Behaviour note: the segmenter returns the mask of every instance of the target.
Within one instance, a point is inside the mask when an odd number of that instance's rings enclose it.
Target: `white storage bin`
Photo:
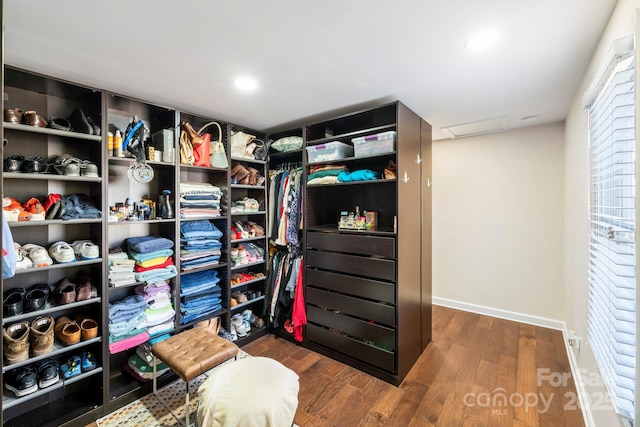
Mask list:
[[[396,131],[389,131],[352,139],[352,143],[354,144],[354,152],[355,157],[362,157],[388,153],[395,151],[395,147]]]
[[[343,159],[349,157],[353,157],[354,150],[352,146],[338,141],[328,142],[328,143],[311,146],[306,148],[308,155],[308,162],[313,163]]]

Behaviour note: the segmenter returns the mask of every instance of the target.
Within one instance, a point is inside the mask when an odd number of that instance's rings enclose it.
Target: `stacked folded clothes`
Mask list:
[[[123,251],[121,247],[110,249],[108,258],[109,272],[109,278],[110,286],[115,287],[120,286],[124,286],[136,283],[136,279],[134,273],[135,261],[129,258],[126,252]]]
[[[196,220],[194,221],[184,221],[180,223],[181,239],[181,249],[180,253],[181,267],[181,271],[186,271],[219,264],[222,246],[220,239],[223,234],[213,223],[207,220]]]
[[[308,185],[329,184],[338,182],[338,176],[344,171],[349,171],[345,165],[314,165],[310,166],[309,173],[307,179]]]
[[[174,253],[173,248],[173,241],[163,237],[154,235],[150,236],[134,237],[126,239],[129,257],[133,259],[135,264],[134,269],[134,275],[137,281],[152,283],[158,281],[170,279],[177,275],[177,270],[174,264],[172,257]]]
[[[144,343],[136,347],[136,352],[129,357],[128,362],[124,367],[124,371],[126,372],[138,381],[146,382],[153,379],[153,367],[154,359],[151,351],[151,347],[148,343]],[[168,366],[156,359],[156,374],[159,376],[168,371]]]
[[[130,295],[121,300],[109,304],[109,353],[114,354],[132,348],[147,341],[149,337],[147,330],[146,316],[144,311],[147,307],[147,303],[142,295]]]
[[[180,306],[181,316],[181,324],[185,324],[200,318],[208,316],[222,309],[221,302],[221,288],[217,285],[220,280],[217,270],[207,270],[181,276]]]
[[[207,217],[217,217],[221,216],[221,209],[220,204],[223,193],[220,188],[209,183],[189,182],[182,182],[179,184],[180,218]]]
[[[147,332],[152,339],[158,336],[167,334],[174,329],[175,312],[171,297],[171,290],[168,279],[139,285],[135,289],[135,293],[143,297],[147,304],[147,306],[144,311],[146,316]]]

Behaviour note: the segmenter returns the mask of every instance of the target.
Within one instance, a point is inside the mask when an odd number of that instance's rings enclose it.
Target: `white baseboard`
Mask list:
[[[520,313],[484,306],[443,298],[432,297],[432,303],[438,305],[461,310],[503,319],[559,330],[567,329],[563,321]]]
[[[558,330],[562,331],[566,351],[575,385],[585,424],[586,427],[595,427],[594,421],[590,412],[587,407],[587,401],[585,388],[579,370],[577,361],[573,352],[568,345],[568,330],[564,321],[530,315],[484,306],[444,298],[432,297],[433,304],[489,316]]]

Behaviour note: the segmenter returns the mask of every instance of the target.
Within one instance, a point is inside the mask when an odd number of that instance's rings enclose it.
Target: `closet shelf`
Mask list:
[[[180,271],[180,275],[182,276],[208,270],[221,268],[227,266],[227,262],[221,262],[218,264],[205,266],[203,267]]]
[[[234,161],[245,162],[257,164],[261,164],[263,165],[267,163],[266,160],[261,160],[248,158],[240,157],[231,157],[231,160]]]
[[[232,267],[231,270],[234,271],[240,270],[244,268],[250,267],[252,266],[261,265],[265,263],[264,261],[261,261],[252,263],[244,264],[238,264]]]
[[[253,237],[240,239],[231,240],[230,243],[232,244],[243,243],[241,242],[257,241],[264,240],[265,238],[265,236],[261,236],[257,237]]]
[[[101,367],[96,367],[95,369],[78,375],[65,380],[60,380],[53,385],[37,391],[26,396],[18,397],[8,395],[9,392],[5,390],[2,403],[2,406],[4,410],[8,409],[18,404],[21,404],[28,401],[49,393],[54,390],[65,387],[73,383],[95,375],[102,374],[103,368]]]
[[[48,301],[43,309],[26,313],[23,313],[19,315],[8,317],[3,318],[3,325],[10,323],[13,323],[27,319],[45,315],[69,309],[102,302],[100,297],[97,297],[86,300],[60,305],[55,305]]]
[[[130,166],[136,162],[135,158],[131,157],[108,157],[109,164],[126,166]],[[169,162],[155,161],[147,160],[146,163],[153,165],[160,166],[175,167],[175,162]]]
[[[228,218],[225,214],[220,216],[199,216],[195,217],[183,218],[181,216],[180,221],[182,222],[191,221],[212,220],[225,220]]]
[[[231,216],[239,216],[258,215],[263,215],[267,213],[264,211],[253,211],[245,212],[247,211],[243,212],[233,212],[232,211]]]
[[[28,132],[44,134],[72,138],[88,140],[93,141],[102,141],[102,136],[98,135],[93,135],[76,132],[31,126],[30,125],[18,124],[3,122],[3,128]]]
[[[307,146],[311,146],[334,141],[339,140],[345,138],[354,138],[360,136],[372,134],[396,129],[396,123],[393,124],[385,125],[368,128],[346,133],[336,135],[318,139],[307,141]]]
[[[349,157],[341,159],[323,161],[313,162],[307,164],[311,166],[314,165],[327,164],[344,163],[348,163],[358,161],[369,161],[373,159],[384,158],[395,159],[396,151],[386,152],[388,153],[376,154],[367,156]]]
[[[234,184],[231,184],[231,188],[236,188],[241,189],[239,188],[246,189],[251,189],[260,190],[264,191],[265,187],[264,185],[260,186],[254,185]]]
[[[389,236],[394,237],[396,234],[391,227],[379,227],[375,230],[358,230],[338,229],[336,224],[329,224],[325,225],[307,226],[307,231],[311,231],[328,233],[343,234],[371,235]]]
[[[227,173],[227,168],[219,168],[211,166],[200,166],[190,165],[180,164],[180,168],[184,170],[199,171],[212,171],[223,172]]]
[[[75,344],[67,346],[63,346],[56,341],[54,343],[53,351],[49,353],[38,356],[31,357],[27,360],[8,365],[3,366],[2,371],[4,373],[23,366],[29,365],[35,362],[67,353],[71,353],[91,344],[100,342],[103,338],[100,336],[88,340],[79,342]]]
[[[103,218],[93,218],[91,219],[84,219],[62,220],[52,220],[36,221],[32,220],[28,221],[8,222],[8,223],[11,228],[18,227],[49,226],[47,225],[75,225],[84,224],[101,223]]]
[[[237,289],[243,287],[247,285],[266,280],[266,277],[261,277],[254,279],[240,282],[240,283],[234,285],[230,285],[232,290]]]
[[[102,177],[69,176],[50,173],[32,173],[10,172],[3,172],[2,176],[6,179],[35,180],[60,181],[94,182],[98,183],[102,182]]]
[[[394,179],[379,179],[377,180],[356,181],[352,182],[342,182],[323,184],[308,184],[307,182],[306,188],[310,189],[313,188],[317,188],[330,187],[341,186],[364,185],[378,185],[392,183],[394,183],[398,180]]]
[[[121,225],[132,225],[139,224],[160,223],[168,223],[175,222],[175,218],[171,218],[169,219],[155,219],[151,220],[133,221],[116,221],[108,222],[108,225],[112,226]]]
[[[239,303],[235,306],[231,307],[231,312],[234,312],[240,310],[240,309],[253,304],[257,302],[263,301],[265,298],[264,294],[263,296],[258,297],[247,301],[242,303]]]
[[[74,262],[58,264],[53,264],[49,266],[43,267],[33,267],[28,269],[20,270],[16,270],[16,275],[24,274],[42,271],[62,269],[70,268],[74,267],[94,264],[98,264],[102,263],[102,258],[96,258],[98,259],[84,260]]]

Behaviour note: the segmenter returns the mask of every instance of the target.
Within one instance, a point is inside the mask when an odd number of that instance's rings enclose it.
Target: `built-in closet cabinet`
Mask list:
[[[261,318],[265,301],[265,289],[267,272],[268,248],[266,234],[255,231],[258,229],[265,230],[267,225],[267,160],[257,159],[250,153],[243,156],[232,155],[229,148],[230,162],[230,174],[239,169],[250,172],[250,182],[236,179],[243,174],[231,176],[227,195],[229,218],[229,250],[228,254],[229,262],[230,294],[229,298],[235,301],[230,306],[230,315],[229,322],[238,322],[240,318],[250,318],[251,314]],[[258,328],[250,323],[245,323],[246,335],[238,337],[236,344],[243,345],[264,335],[268,330],[264,327]],[[266,134],[236,125],[230,125],[229,136],[238,132],[253,136],[258,143],[265,143]]]
[[[165,190],[170,192],[173,212],[176,212],[175,200],[177,179],[177,163],[175,159],[145,160],[153,171],[153,179],[142,183],[131,178],[136,162],[134,158],[126,149],[119,156],[116,149],[109,152],[109,146],[105,143],[103,147],[107,164],[107,173],[105,177],[107,181],[105,215],[107,252],[113,252],[119,249],[127,251],[126,238],[156,235],[164,237],[174,242],[174,264],[179,253],[179,238],[177,218],[175,214],[170,218],[161,218],[159,214],[159,197]],[[105,107],[107,130],[115,136],[119,133],[124,141],[129,125],[135,117],[142,121],[145,131],[137,133],[136,137],[142,136],[144,146],[152,146],[152,134],[164,130],[175,134],[177,114],[175,109],[160,106],[114,94],[107,94]],[[104,406],[107,412],[119,407],[151,391],[150,383],[141,383],[123,370],[129,359],[136,351],[135,347],[123,351],[111,352],[107,344],[104,355],[107,360],[105,364],[107,382]],[[125,285],[114,286],[110,284],[108,266],[104,270],[104,282],[108,295],[107,302],[112,304],[135,294],[135,288],[145,282],[136,282]],[[156,202],[156,210],[146,217],[137,209],[144,198]],[[179,285],[177,278],[172,278],[170,285],[173,291],[173,306],[179,307],[177,290]],[[160,379],[160,385],[176,377],[169,372]],[[104,325],[108,324],[108,304],[104,309],[103,317]],[[104,331],[104,340],[109,341],[109,332]],[[144,156],[148,157],[147,149]]]
[[[71,216],[65,219],[52,219],[8,222],[14,242],[23,245],[31,243],[48,249],[55,242],[63,241],[90,240],[99,247],[99,257],[85,260],[78,257],[74,262],[60,263],[17,270],[15,276],[2,280],[3,301],[10,291],[20,287],[28,289],[37,284],[48,284],[53,294],[54,286],[64,279],[74,280],[80,272],[87,273],[97,292],[87,299],[59,305],[52,296],[43,309],[10,316],[3,316],[2,322],[5,329],[16,323],[27,322],[30,326],[37,317],[51,317],[55,321],[66,315],[72,319],[79,314],[95,319],[99,327],[98,336],[66,346],[56,339],[52,352],[36,356],[30,346],[28,360],[10,364],[3,356],[2,369],[2,421],[5,426],[39,425],[54,419],[56,426],[83,416],[89,419],[99,416],[102,410],[104,383],[104,366],[109,362],[103,358],[104,341],[102,335],[105,323],[103,316],[107,295],[103,282],[105,260],[104,217],[76,218]],[[51,193],[63,196],[84,195],[100,212],[105,213],[103,196],[106,188],[106,167],[101,136],[67,130],[53,129],[3,121],[3,135],[9,143],[1,149],[3,157],[22,155],[25,159],[35,156],[49,163],[65,153],[97,166],[97,176],[58,174],[53,168],[39,173],[6,171],[2,173],[2,192],[4,196],[15,199],[22,204],[34,197],[44,204]],[[103,93],[93,89],[14,68],[4,67],[4,108],[34,111],[47,122],[52,117],[67,118],[78,107],[102,129],[105,123],[102,111]],[[5,387],[10,376],[27,367],[34,367],[50,359],[63,366],[73,356],[91,351],[97,358],[97,367],[18,398]]]
[[[427,182],[430,169],[430,154],[431,135],[428,124],[399,101],[383,106],[327,120],[306,126],[306,148],[337,142],[353,147],[352,139],[388,132],[396,132],[395,150],[377,154],[357,155],[370,150],[363,150],[339,159],[312,163],[346,167],[347,171],[368,170],[378,173],[381,179],[323,184],[307,184],[305,201],[306,247],[306,282],[305,293],[308,323],[306,328],[305,347],[330,356],[396,385],[401,382],[431,339],[431,271],[421,265],[430,249],[429,231],[423,229],[422,218],[426,216],[430,222],[429,201],[422,201],[423,197],[430,198]],[[338,229],[341,212],[353,213],[357,211],[362,215],[370,210],[376,213],[376,227],[360,230]],[[383,171],[392,162],[397,165],[396,178],[384,178]],[[365,144],[379,144],[375,140]]]

